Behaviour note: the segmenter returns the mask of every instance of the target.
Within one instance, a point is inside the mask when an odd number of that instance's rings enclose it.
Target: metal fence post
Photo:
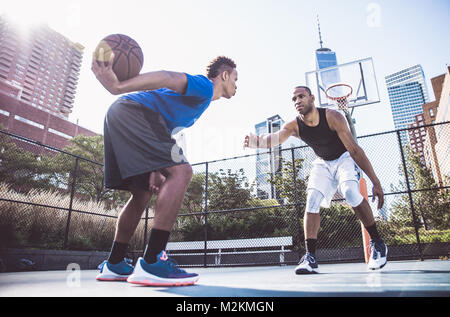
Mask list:
[[[145,214],[144,227],[144,237],[143,246],[143,250],[145,250],[147,244],[147,240],[148,222],[148,218],[149,206],[147,206],[145,210]]]
[[[293,176],[294,192],[295,210],[296,228],[297,226],[298,241],[299,253],[300,251],[300,246],[302,242],[301,236],[300,215],[300,210],[298,193],[297,188],[297,178],[295,161],[294,148],[291,148],[291,156],[292,162]]]
[[[406,163],[406,161],[403,149],[401,138],[400,131],[396,131],[400,149],[401,155],[403,168],[405,176],[406,186],[407,184],[407,189],[410,205],[412,217],[414,225],[417,244],[419,252],[419,256],[421,261],[423,260],[422,250],[419,233],[418,228],[418,223],[416,218],[414,204],[408,174]]]
[[[63,247],[64,249],[67,247],[69,230],[71,217],[73,201],[77,176],[79,163],[79,159],[80,158],[76,157],[74,169],[72,177],[73,177],[72,181],[70,199],[68,214],[66,227]]]
[[[207,251],[208,231],[208,174],[208,162],[205,162],[206,166],[205,171],[206,169],[205,178],[205,200],[204,215],[205,219],[204,236],[204,267],[207,267]]]

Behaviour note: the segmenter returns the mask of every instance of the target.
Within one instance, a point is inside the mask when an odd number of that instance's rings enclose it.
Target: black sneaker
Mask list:
[[[300,274],[312,274],[319,273],[317,261],[315,255],[311,254],[312,253],[307,252],[302,258],[299,263],[295,270],[295,273],[299,275]]]

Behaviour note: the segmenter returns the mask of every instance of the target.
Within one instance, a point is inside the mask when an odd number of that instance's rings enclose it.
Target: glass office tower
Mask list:
[[[279,155],[280,155],[281,145],[268,149],[257,149],[256,162],[256,177],[257,197],[263,199],[276,198],[275,188],[269,181],[276,173],[280,172]],[[261,135],[270,133],[274,133],[280,130],[284,123],[284,120],[278,115],[274,115],[266,120],[255,125],[255,131],[256,135]]]
[[[316,50],[316,65],[317,69],[322,69],[338,65],[337,64],[337,60],[335,52],[328,48],[321,48]],[[332,70],[325,71],[321,73],[321,80],[324,85],[324,89],[328,88],[331,85],[340,82],[339,70],[335,69],[330,69]]]
[[[407,127],[407,125],[415,121],[415,115],[422,113],[423,111],[422,105],[429,101],[428,91],[426,86],[424,73],[421,65],[416,65],[392,74],[385,77],[395,128],[396,129],[402,129]],[[401,131],[402,144],[407,146],[408,142],[407,135],[405,131]]]
[[[316,50],[316,69],[322,69],[338,65],[337,60],[336,53],[330,49],[323,47],[323,43],[321,34],[319,18],[317,17],[319,37],[320,48]],[[322,89],[326,89],[332,84],[340,82],[340,77],[338,69],[333,69],[328,71],[321,72],[321,78],[323,85]]]
[[[257,197],[261,199],[276,199],[280,201],[279,195],[276,191],[276,189],[270,181],[273,177],[281,172],[283,159],[290,162],[292,161],[291,152],[284,150],[305,145],[306,144],[296,137],[291,136],[283,143],[270,149],[264,148],[256,149],[256,183]],[[259,123],[255,124],[255,133],[260,136],[265,134],[274,133],[280,130],[283,126],[285,122],[279,115],[275,115]],[[302,179],[305,177],[302,169],[297,176]]]

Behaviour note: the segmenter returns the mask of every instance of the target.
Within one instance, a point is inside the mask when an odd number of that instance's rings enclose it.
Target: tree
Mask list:
[[[297,247],[301,249],[304,241],[303,224],[303,217],[305,210],[307,190],[307,179],[302,179],[297,176],[302,174],[304,159],[299,158],[294,160],[294,164],[289,160],[282,160],[282,167],[281,172],[274,175],[271,181],[268,176],[268,181],[274,185],[279,198],[281,198],[288,204],[295,204],[296,211],[286,218],[291,220],[286,224],[288,232],[294,235],[294,244],[301,244]],[[320,245],[326,248],[358,245],[356,241],[361,241],[360,224],[352,209],[346,205],[340,204],[334,204],[329,208],[325,209],[321,209],[321,228],[319,232],[319,236]],[[284,206],[284,212],[290,212]]]
[[[230,169],[226,171],[222,170],[208,175],[208,214],[197,214],[203,210],[205,191],[205,173],[194,175],[183,202],[183,211],[194,212],[194,216],[183,212],[179,217],[172,237],[189,241],[198,241],[204,239],[206,222],[207,220],[207,228],[208,240],[227,239],[237,239],[241,238],[288,235],[289,224],[291,224],[292,207],[288,212],[281,207],[269,208],[278,205],[277,200],[261,200],[252,196],[253,186],[248,180],[243,169],[236,171]],[[233,209],[245,209],[239,211]]]
[[[362,245],[361,225],[353,210],[346,204],[334,203],[328,208],[324,208],[320,210],[321,226],[318,236],[318,240],[322,248],[342,248],[360,246]]]
[[[271,179],[269,172],[267,179],[268,182],[275,186],[276,192],[278,197],[285,200],[288,203],[296,203],[300,205],[304,205],[306,200],[306,188],[307,180],[299,178],[300,172],[303,167],[304,159],[299,158],[294,160],[294,165],[292,162],[281,158],[280,161],[281,167],[282,165],[281,173],[275,173]],[[294,170],[294,166],[295,164],[295,172]]]
[[[239,171],[233,172],[229,168],[226,172],[220,168],[219,172],[209,174],[208,195],[208,211],[235,209],[249,207],[249,203],[253,186],[250,185],[242,167]]]
[[[439,229],[444,230],[450,228],[450,215],[447,210],[450,210],[450,194],[448,190],[436,190],[437,186],[430,170],[422,164],[419,157],[413,150],[409,148],[404,152],[408,153],[406,162],[411,190],[418,190],[412,194],[413,203],[416,214],[426,230],[435,229]],[[393,204],[392,213],[394,222],[402,223],[407,226],[413,226],[412,219],[409,195],[402,195],[402,197]],[[395,190],[406,190],[406,182],[401,182],[397,189],[394,185]],[[405,177],[402,165],[400,174]]]
[[[34,152],[25,150],[23,147],[28,145],[28,143],[12,138],[5,134],[0,134],[0,178],[1,182],[8,184],[17,191],[25,193],[34,188],[39,188],[45,190],[52,188],[53,186],[49,180],[42,176],[52,172],[51,171],[50,167],[42,163],[42,155],[38,154],[41,151],[37,150]]]
[[[205,173],[197,173],[199,174],[194,174],[189,185],[186,193],[184,198],[180,213],[194,213],[203,212],[204,208],[205,179]]]
[[[304,209],[306,202],[307,179],[303,179],[299,177],[303,168],[304,159],[298,158],[293,161],[280,158],[281,169],[281,173],[275,173],[272,177],[269,173],[266,180],[273,185],[277,194],[277,199],[284,201],[285,204],[296,204],[292,207],[284,206],[277,209],[277,212],[281,218],[286,219],[285,228],[284,232],[289,235],[293,235],[294,246],[297,250],[301,249],[304,241],[303,222]]]

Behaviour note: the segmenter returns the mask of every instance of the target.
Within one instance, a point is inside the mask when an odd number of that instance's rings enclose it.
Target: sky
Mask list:
[[[6,13],[20,23],[45,22],[53,29],[75,42],[82,44],[85,48],[73,111],[68,119],[102,135],[104,116],[109,106],[117,97],[109,94],[96,79],[90,69],[92,53],[100,40],[109,34],[120,33],[129,35],[139,43],[144,53],[143,72],[162,70],[186,72],[192,74],[205,74],[207,64],[218,55],[228,56],[236,62],[238,72],[237,93],[233,98],[214,101],[194,126],[184,130],[187,144],[186,152],[189,162],[194,163],[250,154],[255,150],[243,149],[243,138],[249,132],[254,132],[254,125],[278,113],[287,122],[295,118],[296,112],[291,101],[292,88],[305,83],[305,73],[315,69],[314,51],[320,46],[316,21],[319,14],[323,44],[334,51],[340,64],[369,57],[373,58],[381,102],[355,109],[356,131],[359,136],[395,129],[384,79],[387,75],[417,64],[423,67],[430,95],[430,101],[434,100],[430,79],[444,73],[450,61],[450,44],[446,30],[450,30],[450,2],[446,0],[391,0],[375,1],[353,0],[338,1],[328,0],[309,1],[297,0],[129,0],[125,1],[47,0],[15,0],[1,5],[0,13]]]

